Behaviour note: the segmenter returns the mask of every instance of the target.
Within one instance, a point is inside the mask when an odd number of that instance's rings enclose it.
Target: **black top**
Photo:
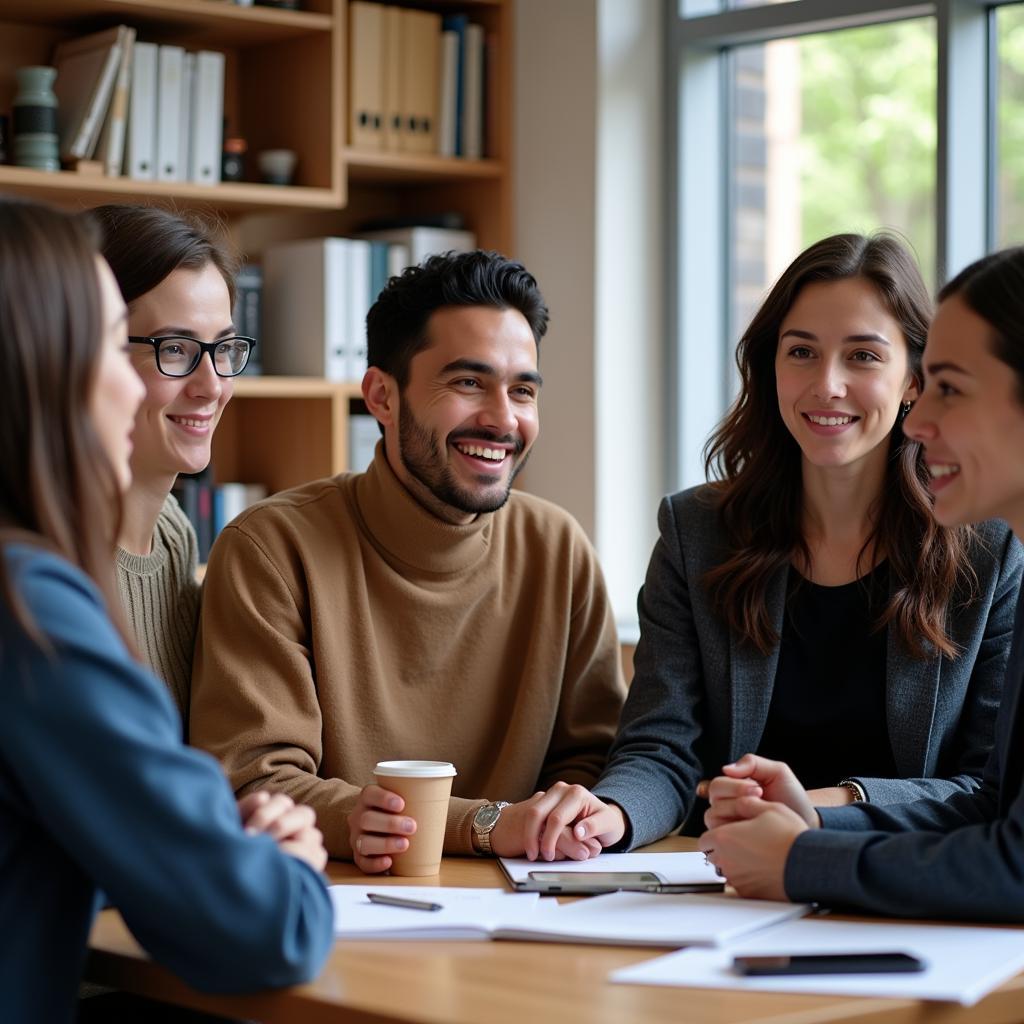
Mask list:
[[[889,598],[887,562],[883,562],[864,578],[835,588],[813,584],[791,569],[778,665],[769,710],[758,754],[787,762],[806,789],[829,787],[850,776],[893,777],[897,774],[886,721],[886,630],[874,628]]]

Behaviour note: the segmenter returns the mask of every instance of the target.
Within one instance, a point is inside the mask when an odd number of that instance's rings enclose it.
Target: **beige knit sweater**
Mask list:
[[[471,817],[484,800],[520,801],[557,780],[593,784],[604,762],[625,692],[610,605],[592,546],[569,514],[538,498],[515,491],[505,508],[462,527],[445,523],[424,510],[400,484],[380,449],[368,473],[321,480],[272,497],[245,512],[220,534],[208,564],[193,683],[189,739],[219,757],[239,795],[264,786],[279,789],[314,807],[331,856],[351,857],[346,818],[378,759],[411,758],[451,760],[457,767],[445,845],[447,853],[471,853]]]
[[[117,576],[119,593],[140,652],[158,677],[165,681],[183,717],[187,721],[191,671],[199,609],[200,587],[196,580],[197,544],[193,529],[174,497],[168,494],[156,523],[151,554],[142,556],[117,548]]]

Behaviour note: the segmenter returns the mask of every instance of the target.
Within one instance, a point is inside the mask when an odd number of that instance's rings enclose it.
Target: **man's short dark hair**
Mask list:
[[[434,312],[445,307],[487,306],[500,310],[515,309],[527,320],[538,348],[547,328],[549,313],[535,279],[521,264],[492,251],[475,250],[470,252],[449,252],[428,257],[421,264],[407,268],[401,274],[390,279],[367,314],[368,365],[385,371],[396,379],[400,388],[406,387],[411,359],[429,344],[426,328],[427,321]]]

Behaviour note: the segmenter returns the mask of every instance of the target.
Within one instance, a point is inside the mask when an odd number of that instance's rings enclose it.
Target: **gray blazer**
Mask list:
[[[778,647],[766,656],[730,630],[712,610],[709,594],[700,581],[705,572],[725,559],[725,537],[705,486],[664,498],[658,513],[660,533],[638,601],[641,635],[634,661],[635,673],[606,769],[593,791],[623,807],[632,828],[620,849],[654,841],[684,824],[693,835],[703,831],[704,804],[694,796],[698,780],[717,774],[722,765],[758,748],[770,705],[778,658]],[[963,653],[956,659],[913,660],[892,630],[887,641],[886,705],[889,734],[899,779],[864,778],[851,763],[846,776],[860,782],[872,803],[886,804],[976,789],[990,750],[1024,560],[1022,547],[1003,523],[983,523],[971,560],[978,577],[978,596],[967,607],[952,605],[948,631]],[[777,631],[782,634],[788,570],[781,569],[771,583],[766,599]]]
[[[1024,922],[1024,632],[1024,604],[1020,602],[1003,700],[997,719],[995,744],[978,791],[954,793],[947,801],[927,800],[883,807],[861,804],[820,811],[824,828],[800,833],[791,849],[785,865],[785,889],[790,898],[901,916]]]

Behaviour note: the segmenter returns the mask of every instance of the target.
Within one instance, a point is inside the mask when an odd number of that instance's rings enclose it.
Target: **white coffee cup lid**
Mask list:
[[[375,774],[397,777],[424,778],[449,777],[458,775],[454,765],[449,762],[420,760],[395,760],[379,762],[375,768]]]

